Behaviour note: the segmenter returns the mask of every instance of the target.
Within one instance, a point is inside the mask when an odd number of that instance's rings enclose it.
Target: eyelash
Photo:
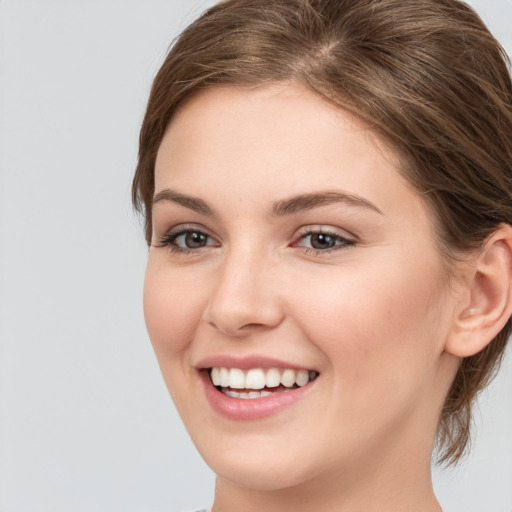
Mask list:
[[[189,255],[195,254],[210,246],[205,246],[197,248],[186,248],[175,245],[174,242],[181,236],[191,233],[202,235],[208,238],[213,239],[212,237],[200,229],[186,226],[182,226],[179,230],[175,232],[171,231],[167,233],[161,238],[156,246],[160,248],[168,247],[171,252],[176,254]],[[308,237],[315,235],[324,235],[332,238],[337,244],[330,248],[325,249],[303,248],[304,252],[308,254],[320,255],[345,249],[356,244],[355,240],[344,237],[331,231],[320,228],[316,230],[310,229],[298,236],[298,241],[302,241]],[[292,247],[297,247],[297,242],[293,242]]]
[[[161,248],[168,247],[172,253],[188,255],[191,254],[195,254],[206,247],[201,247],[196,249],[192,248],[185,248],[174,245],[175,240],[181,236],[191,233],[199,234],[204,236],[208,238],[212,238],[206,233],[200,229],[198,229],[193,226],[181,226],[179,230],[175,232],[171,231],[163,235],[156,246]]]
[[[327,254],[346,249],[351,246],[355,245],[356,241],[352,239],[347,238],[339,234],[330,231],[325,229],[320,228],[315,230],[313,229],[309,229],[305,232],[299,235],[299,240],[303,240],[314,235],[323,235],[333,238],[336,245],[332,247],[327,249],[303,248],[306,254],[312,254],[316,255]],[[295,246],[296,242],[291,246]]]

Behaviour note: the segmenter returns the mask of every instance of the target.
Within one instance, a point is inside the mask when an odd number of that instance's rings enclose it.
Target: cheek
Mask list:
[[[437,363],[439,355],[438,309],[441,293],[433,273],[418,279],[418,273],[401,265],[400,272],[384,272],[366,267],[363,273],[353,269],[339,269],[329,277],[321,276],[298,283],[294,293],[294,317],[300,324],[300,329],[323,354],[325,384],[335,398],[323,414],[333,414],[329,421],[340,426],[340,436],[347,440],[348,445],[358,446],[362,439],[379,441],[381,435],[392,435],[404,428],[405,418],[411,418],[424,428],[430,428],[430,420],[436,413],[433,392],[435,388]]]
[[[330,365],[338,370],[345,386],[349,384],[358,385],[363,381],[382,376],[390,385],[410,376],[419,368],[423,368],[430,361],[433,365],[440,351],[441,335],[436,327],[439,322],[439,312],[442,307],[442,275],[436,262],[425,262],[424,266],[418,266],[418,260],[413,258],[398,265],[385,262],[384,258],[376,266],[355,266],[339,267],[323,274],[297,281],[293,291],[295,313],[294,317],[301,323],[301,328],[312,342],[325,353]],[[403,372],[396,369],[408,367]]]
[[[160,265],[158,261],[151,261],[151,255],[146,272],[144,287],[144,313],[148,332],[158,358],[165,354],[176,354],[185,350],[193,338],[196,329],[208,300],[208,296],[204,288],[198,285],[197,277],[188,272],[181,271],[173,272]]]

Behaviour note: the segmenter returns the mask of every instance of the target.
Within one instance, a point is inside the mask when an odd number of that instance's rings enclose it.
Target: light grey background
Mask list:
[[[130,181],[136,160],[137,138],[150,84],[172,38],[211,1],[169,0],[0,0],[0,512],[164,512],[211,504],[214,477],[193,449],[169,399],[148,340],[143,321],[141,293],[146,251],[139,223],[130,208]],[[436,488],[448,512],[512,512],[512,359],[509,355],[503,372],[482,400],[482,418],[474,448],[467,465],[457,472],[435,473]],[[512,0],[484,0],[473,3],[511,53]]]

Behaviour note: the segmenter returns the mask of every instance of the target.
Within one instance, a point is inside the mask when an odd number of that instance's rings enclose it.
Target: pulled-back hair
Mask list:
[[[139,159],[133,183],[133,203],[145,216],[146,241],[150,243],[152,232],[151,208],[154,191],[154,168],[157,152],[169,122],[180,103],[193,92],[218,85],[259,87],[278,82],[300,83],[329,102],[356,115],[367,123],[400,157],[402,174],[425,199],[432,211],[438,244],[448,268],[457,255],[480,247],[488,236],[502,224],[512,224],[512,86],[506,54],[475,12],[462,1],[451,0],[226,0],[209,9],[183,32],[173,44],[154,81],[140,135]],[[511,329],[511,320],[486,348],[476,355],[462,359],[440,415],[438,434],[439,460],[448,463],[457,462],[465,452],[469,441],[472,405],[477,395],[488,383],[499,367]]]

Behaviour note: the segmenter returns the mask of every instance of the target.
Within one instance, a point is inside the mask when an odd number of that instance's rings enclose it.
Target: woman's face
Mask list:
[[[174,116],[161,145],[156,162],[152,244],[149,255],[144,294],[146,323],[165,381],[190,434],[201,454],[218,475],[232,483],[262,489],[289,487],[333,475],[371,472],[379,465],[406,464],[411,459],[428,466],[437,417],[453,373],[453,362],[442,348],[450,333],[456,305],[455,293],[446,281],[427,206],[396,170],[398,164],[393,154],[360,122],[301,87],[288,85],[261,89],[217,88],[204,91],[189,99]]]

